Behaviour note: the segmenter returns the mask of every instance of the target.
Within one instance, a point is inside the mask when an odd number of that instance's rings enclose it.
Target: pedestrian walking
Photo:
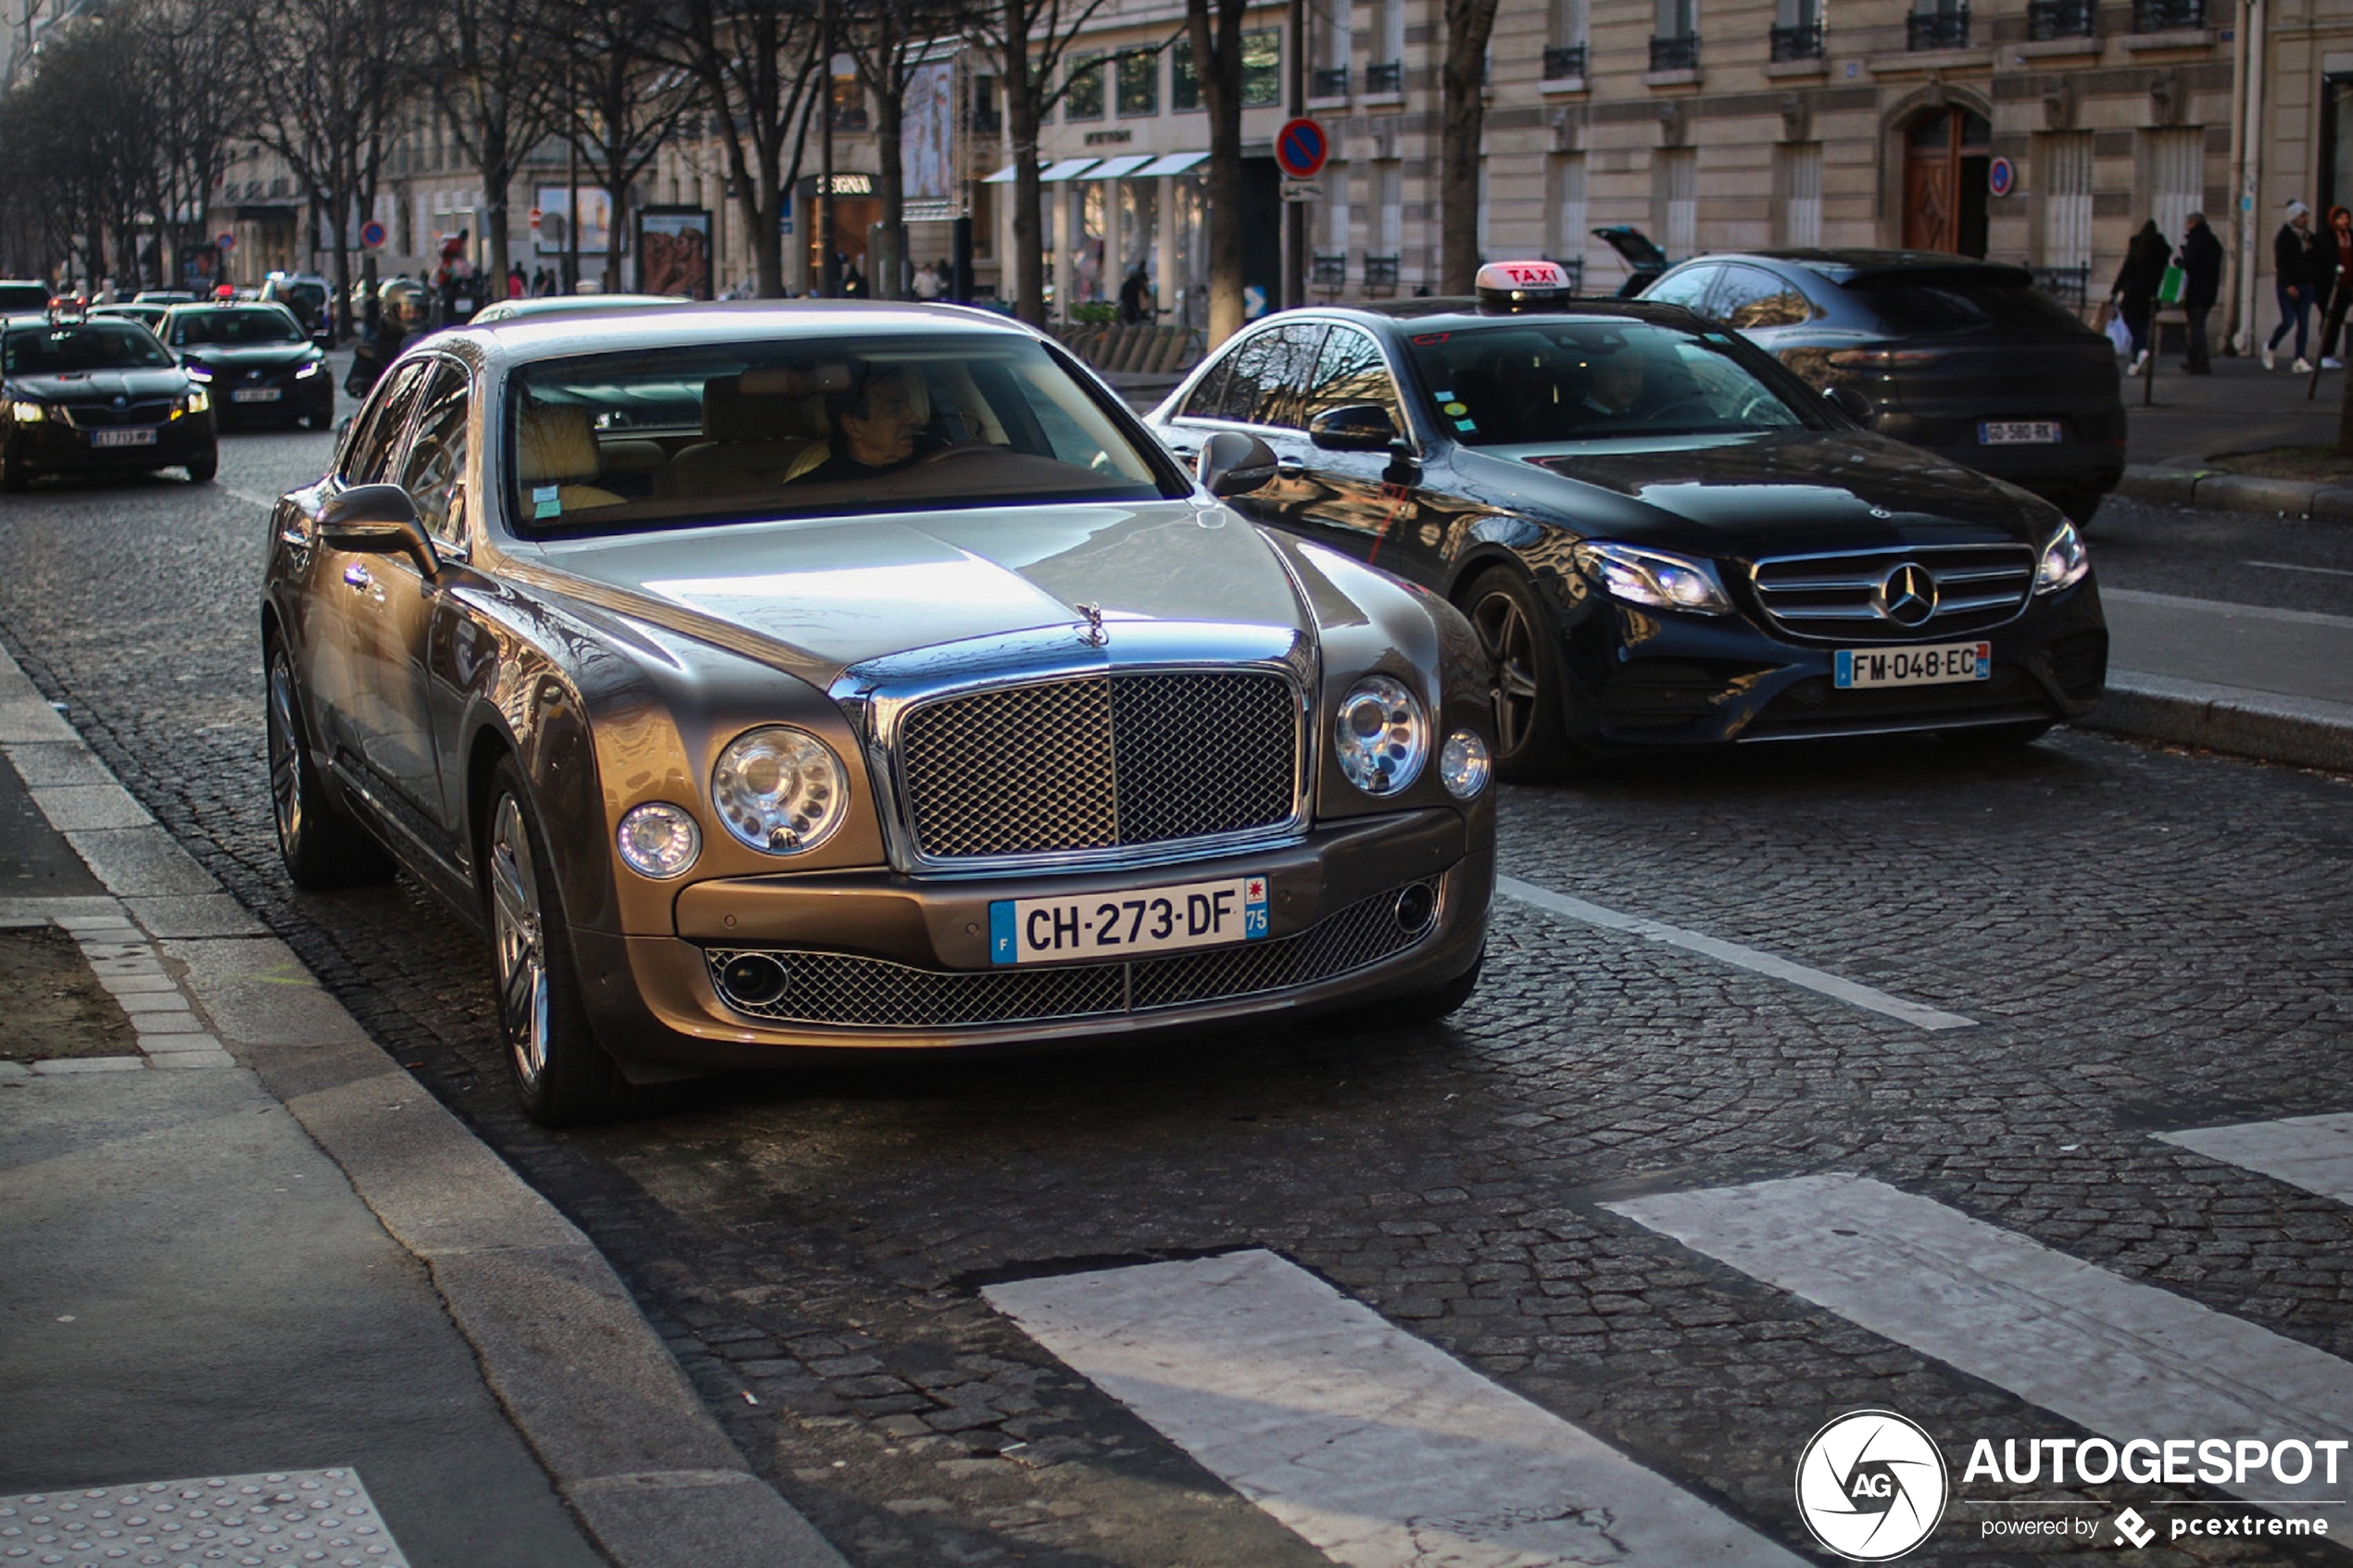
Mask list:
[[[2286,207],[2287,218],[2273,240],[2275,293],[2282,319],[2260,353],[2265,370],[2276,370],[2276,349],[2292,329],[2295,336],[2295,370],[2308,374],[2311,368],[2308,358],[2308,320],[2317,280],[2310,208],[2301,200],[2291,199]]]
[[[1136,324],[1151,320],[1152,310],[1150,301],[1151,288],[1144,261],[1139,258],[1133,263],[1120,287],[1117,302],[1119,319],[1123,323]]]
[[[528,282],[522,264],[518,261],[511,266],[509,277],[507,293],[510,299],[524,298],[528,291]]]
[[[2316,295],[2323,312],[2319,351],[2322,369],[2339,369],[2338,334],[2346,320],[2348,305],[2353,305],[2353,211],[2341,205],[2330,207],[2318,249],[2324,270],[2316,278]]]
[[[2128,373],[2138,374],[2145,367],[2153,349],[2150,333],[2157,295],[2173,250],[2153,220],[2149,220],[2134,236],[2112,288],[2112,295],[2131,334],[2133,357]]]
[[[2187,356],[2183,368],[2189,374],[2211,374],[2208,318],[2218,300],[2224,252],[2202,212],[2189,214],[2179,256],[2183,273],[2183,303],[2187,320]]]

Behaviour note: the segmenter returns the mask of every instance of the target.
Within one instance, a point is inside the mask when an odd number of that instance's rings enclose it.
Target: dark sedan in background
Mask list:
[[[145,328],[132,321],[93,320],[61,314],[54,319],[15,319],[0,330],[0,490],[21,491],[38,475],[136,472],[183,466],[195,483],[208,482],[217,473],[217,445],[209,396]]]
[[[210,388],[217,417],[224,428],[308,422],[312,430],[329,429],[333,418],[333,388],[324,355],[295,315],[283,306],[267,303],[183,304],[173,307],[157,331],[166,345],[178,354],[192,378]]]
[[[1818,388],[1847,387],[1867,401],[1871,429],[2035,491],[2083,523],[2121,478],[2127,426],[2114,347],[2057,300],[2037,288],[2028,269],[1933,253],[1862,250],[1777,250],[1701,257],[1670,269],[1642,293],[1642,298],[1683,307],[1734,327]]]
[[[1227,432],[1268,448],[1217,482],[1239,508],[1264,521],[1335,546],[1442,595],[1467,612],[1494,666],[1500,768],[1519,779],[1556,774],[1597,749],[1923,730],[1981,744],[2021,744],[2092,709],[2104,684],[2108,636],[2082,538],[2057,508],[2020,489],[1859,428],[1845,411],[1737,334],[1679,308],[1640,302],[1562,304],[1546,313],[1483,315],[1472,301],[1416,300],[1390,307],[1290,311],[1231,339],[1149,417],[1175,452],[1190,458]]]

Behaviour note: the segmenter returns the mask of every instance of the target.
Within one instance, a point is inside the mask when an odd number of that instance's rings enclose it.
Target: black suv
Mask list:
[[[2121,477],[2127,425],[2113,346],[2059,302],[2037,289],[2028,269],[1934,253],[1868,250],[1775,250],[1704,256],[1673,267],[1642,293],[1644,299],[1678,305],[1727,323],[1819,388],[1845,386],[1868,401],[1873,430],[2028,488],[2084,523]]]

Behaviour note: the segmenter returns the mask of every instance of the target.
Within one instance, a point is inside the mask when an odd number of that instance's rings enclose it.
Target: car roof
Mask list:
[[[1039,338],[1044,334],[1010,318],[973,307],[844,300],[762,300],[669,306],[661,308],[553,312],[445,329],[425,341],[448,346],[466,345],[485,356],[518,362],[641,346],[699,346],[745,342],[748,330],[799,327],[827,335],[862,331],[880,336],[909,335],[959,330],[981,334]]]
[[[1969,278],[2014,286],[2032,283],[2033,274],[2023,266],[1952,254],[1898,249],[1793,247],[1715,253],[1691,258],[1678,268],[1697,262],[1757,261],[1801,267],[1842,284],[1894,281],[1910,274],[1934,274],[1946,279]]]
[[[1429,326],[1443,322],[1467,329],[1521,321],[1565,318],[1655,321],[1677,325],[1701,325],[1703,320],[1682,307],[1658,302],[1619,299],[1571,300],[1515,312],[1484,310],[1474,298],[1454,296],[1349,303],[1304,307],[1300,314],[1337,315]]]

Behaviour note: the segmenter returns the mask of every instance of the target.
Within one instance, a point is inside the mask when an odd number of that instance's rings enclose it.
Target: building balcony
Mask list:
[[[1770,31],[1770,58],[1774,63],[1822,59],[1825,50],[1824,28],[1820,22],[1793,26],[1773,26]]]
[[[1398,285],[1401,257],[1392,255],[1382,257],[1367,256],[1364,262],[1364,288],[1368,295],[1393,295]]]
[[[2096,7],[2093,0],[2030,0],[2028,10],[2030,42],[2049,42],[2070,38],[2095,37]]]
[[[1964,49],[1969,46],[1969,14],[1965,6],[1955,9],[1912,14],[1906,18],[1907,49],[1914,53]]]
[[[1548,47],[1542,53],[1542,79],[1546,82],[1582,80],[1588,73],[1589,52],[1587,45]]]
[[[2196,31],[2207,27],[2205,0],[2133,0],[2132,31],[2140,34]]]
[[[1317,253],[1312,254],[1308,281],[1312,287],[1336,290],[1344,286],[1346,279],[1347,255],[1343,252],[1339,254]]]
[[[1698,69],[1700,39],[1696,33],[1674,36],[1654,36],[1650,41],[1650,72],[1655,73],[1694,71]]]
[[[1349,94],[1351,71],[1345,65],[1332,68],[1319,68],[1311,72],[1309,90],[1310,97],[1322,100],[1344,100]]]
[[[1403,61],[1392,61],[1379,64],[1368,64],[1365,69],[1365,92],[1368,96],[1397,95],[1403,94]]]

